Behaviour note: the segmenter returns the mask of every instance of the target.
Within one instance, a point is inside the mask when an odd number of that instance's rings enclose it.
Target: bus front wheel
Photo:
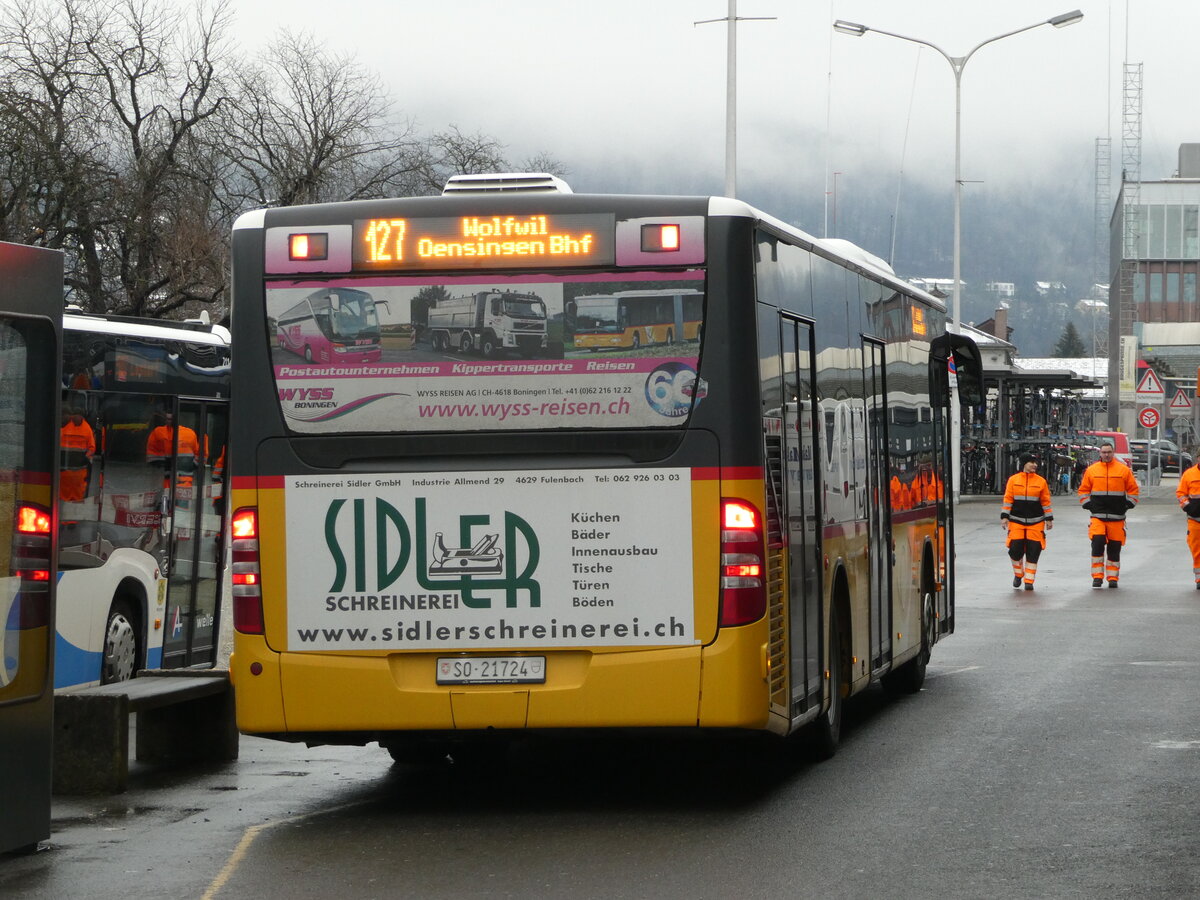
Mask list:
[[[920,691],[924,683],[932,646],[935,640],[936,621],[933,610],[934,602],[932,591],[927,587],[923,590],[922,603],[921,644],[918,655],[882,677],[882,685],[886,693],[892,696],[916,693]]]
[[[638,349],[640,346],[640,336],[636,331],[632,338],[632,349]]]
[[[313,363],[313,355],[311,347],[309,345],[305,345],[304,350],[304,357],[307,363]]]
[[[109,613],[105,631],[102,662],[101,683],[110,683],[128,680],[133,677],[138,662],[138,642],[135,624],[136,620],[127,601],[118,599],[113,605]]]

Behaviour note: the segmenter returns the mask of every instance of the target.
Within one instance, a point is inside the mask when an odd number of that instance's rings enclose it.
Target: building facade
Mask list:
[[[1134,192],[1123,182],[1110,223],[1109,426],[1135,434],[1137,412],[1133,390],[1141,324],[1200,322],[1200,298],[1197,291],[1200,272],[1200,144],[1185,144],[1180,147],[1178,172],[1170,179],[1140,182]],[[1126,202],[1127,193],[1138,196],[1138,205]]]

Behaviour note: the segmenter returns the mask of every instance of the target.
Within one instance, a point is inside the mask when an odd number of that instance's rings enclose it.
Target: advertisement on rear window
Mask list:
[[[684,468],[396,474],[352,477],[292,476],[285,481],[289,650],[369,650],[692,645],[696,643],[692,583],[690,470]]]
[[[452,431],[587,428],[671,427],[681,425],[707,390],[697,375],[704,315],[703,273],[689,272],[578,276],[554,279],[546,276],[488,276],[359,278],[342,282],[274,282],[266,289],[266,312],[278,398],[289,428],[301,433]]]

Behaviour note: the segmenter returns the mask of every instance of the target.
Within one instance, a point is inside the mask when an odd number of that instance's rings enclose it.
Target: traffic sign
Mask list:
[[[1178,389],[1174,397],[1169,405],[1169,410],[1179,410],[1186,411],[1192,409],[1192,403],[1186,392],[1182,389]]]
[[[1136,395],[1139,400],[1153,398],[1163,398],[1165,395],[1163,384],[1153,369],[1147,368],[1136,386]]]
[[[1139,411],[1138,418],[1140,423],[1147,428],[1154,428],[1159,424],[1160,416],[1158,410],[1152,407],[1146,407]]]

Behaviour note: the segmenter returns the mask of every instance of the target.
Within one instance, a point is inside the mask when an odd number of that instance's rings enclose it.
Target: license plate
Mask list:
[[[506,684],[545,683],[545,656],[511,656],[506,657],[444,657],[437,660],[437,684]]]

